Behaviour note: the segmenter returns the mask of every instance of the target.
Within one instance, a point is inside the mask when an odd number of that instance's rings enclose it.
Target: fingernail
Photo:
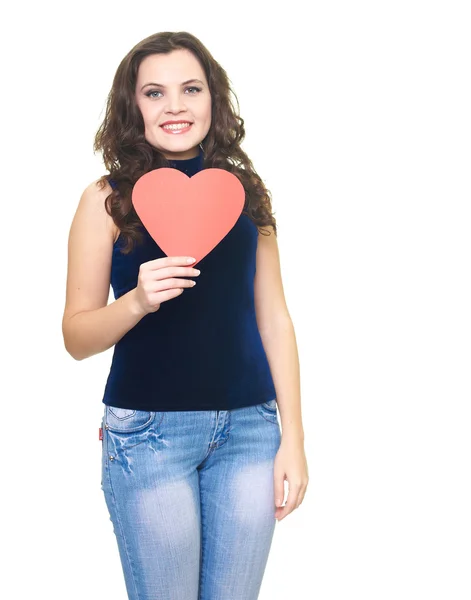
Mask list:
[[[188,257],[187,259],[187,263],[191,263],[195,262],[196,259],[194,258]]]
[[[282,500],[278,499],[276,501],[276,506],[279,506],[277,507],[281,506],[281,501]]]

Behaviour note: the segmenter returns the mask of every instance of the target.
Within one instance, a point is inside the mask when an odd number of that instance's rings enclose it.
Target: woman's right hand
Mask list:
[[[144,315],[155,312],[160,308],[161,303],[181,295],[185,288],[192,287],[197,283],[190,279],[182,279],[182,277],[193,277],[200,274],[199,270],[187,265],[195,262],[195,258],[186,257],[165,257],[142,263],[140,266],[137,285],[134,291],[135,300],[137,311]]]

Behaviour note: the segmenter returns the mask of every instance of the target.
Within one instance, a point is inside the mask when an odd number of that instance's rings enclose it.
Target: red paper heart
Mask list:
[[[159,168],[146,173],[136,181],[132,193],[132,202],[136,212],[149,233],[167,256],[193,256],[198,262],[212,250],[227,234],[234,226],[243,210],[245,202],[245,191],[243,185],[235,175],[225,170],[216,168],[203,169],[191,177],[175,168]]]

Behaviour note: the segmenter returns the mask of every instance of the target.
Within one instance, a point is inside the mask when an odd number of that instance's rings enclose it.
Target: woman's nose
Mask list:
[[[172,112],[177,112],[185,109],[185,105],[182,96],[178,93],[174,94],[170,94],[166,97],[168,98],[167,109],[168,110]]]

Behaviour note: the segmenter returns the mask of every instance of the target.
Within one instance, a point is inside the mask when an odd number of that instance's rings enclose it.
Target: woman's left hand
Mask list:
[[[307,462],[304,449],[304,439],[294,435],[282,438],[281,443],[275,458],[274,467],[274,481],[275,503],[277,507],[275,511],[275,518],[280,521],[294,510],[299,507],[304,498],[309,479]],[[284,497],[284,481],[288,480],[288,497],[285,505],[281,507]]]

